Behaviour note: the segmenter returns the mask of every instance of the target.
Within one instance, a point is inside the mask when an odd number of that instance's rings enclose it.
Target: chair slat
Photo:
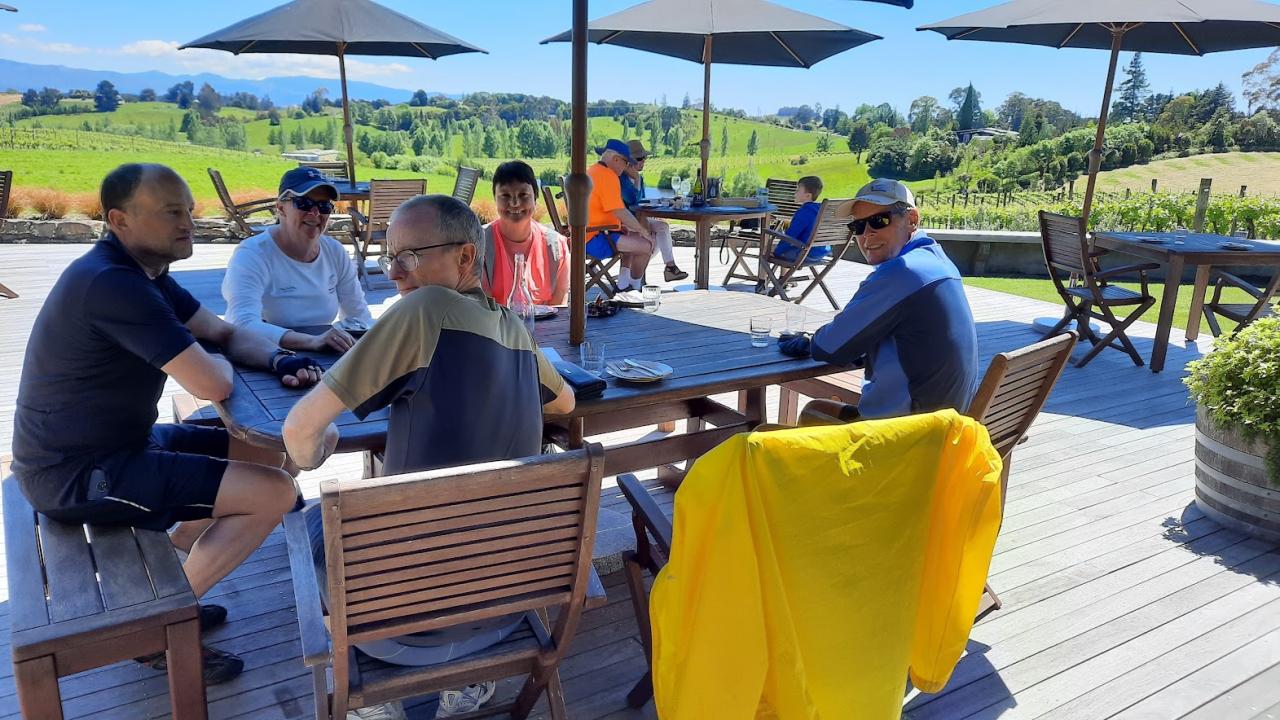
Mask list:
[[[520,536],[509,536],[483,542],[477,542],[464,548],[446,548],[439,550],[415,553],[413,557],[391,557],[346,565],[347,583],[356,583],[361,576],[389,572],[405,567],[406,562],[439,562],[458,557],[463,551],[472,552],[490,552],[542,546],[548,546],[552,543],[577,537],[579,533],[571,526]]]
[[[8,218],[8,206],[12,185],[13,171],[8,170],[4,170],[0,172],[0,219]]]
[[[359,590],[352,589],[348,584],[348,601],[352,603],[361,602],[387,595],[397,596],[413,591],[447,587],[493,575],[504,574],[508,575],[520,572],[538,570],[546,568],[562,567],[567,563],[571,565],[575,557],[571,548],[563,552],[544,556],[530,558],[524,553],[516,553],[514,561],[477,566],[476,563],[491,559],[483,557],[472,562],[456,563],[453,571],[439,572],[439,564],[423,568],[429,572],[425,576],[403,581],[385,582],[386,578],[377,578],[384,581]]]
[[[44,516],[38,516],[40,540],[44,553],[50,618],[54,623],[98,613],[104,609],[89,547],[84,534],[83,526],[56,522]]]
[[[565,578],[553,578],[526,583],[521,583],[495,589],[448,598],[419,602],[410,605],[384,609],[360,614],[348,612],[348,619],[354,635],[358,630],[359,625],[463,608],[486,601],[504,599],[525,594],[542,593],[555,590],[563,591],[570,581]]]
[[[103,574],[101,578],[101,591],[106,609],[116,609],[156,599],[155,594],[132,529],[121,526],[112,527],[89,525],[86,529],[96,565],[112,568],[112,572]]]
[[[365,534],[356,542],[344,537],[344,546],[353,562],[361,560],[360,552],[376,549],[396,540],[408,537],[442,537],[468,533],[490,525],[523,519],[527,522],[536,518],[564,518],[577,512],[581,504],[581,498],[536,506],[524,506],[502,509],[398,527],[381,532]]]
[[[437,553],[435,558],[430,554],[422,554],[414,557],[410,564],[402,562],[398,570],[368,574],[357,577],[349,577],[346,582],[348,593],[368,588],[418,578],[425,578],[472,568],[493,566],[513,561],[530,559],[527,546],[520,545],[508,550],[479,552],[467,555],[461,555],[453,551]],[[545,557],[553,557],[572,551],[578,546],[574,538],[560,541],[539,543],[538,547]],[[451,556],[455,559],[438,561],[439,557]]]
[[[378,542],[386,538],[386,529],[400,528],[498,509],[532,507],[564,500],[581,500],[582,490],[578,485],[546,490],[505,495],[471,502],[449,504],[420,510],[388,513],[344,523],[344,547],[354,548]]]
[[[579,513],[574,512],[555,516],[488,526],[470,526],[455,532],[447,532],[395,542],[385,542],[378,546],[345,552],[347,563],[357,563],[386,557],[420,552],[467,543],[489,540],[572,527],[581,522]]]
[[[354,519],[405,511],[409,508],[433,508],[471,500],[515,495],[542,490],[575,486],[574,481],[552,462],[541,458],[523,465],[513,462],[502,462],[470,467],[478,469],[475,475],[469,477],[467,487],[442,479],[450,477],[439,470],[400,476],[353,480],[344,484],[343,497],[344,517]],[[421,490],[416,489],[415,480],[425,483]],[[423,497],[414,497],[420,491]]]
[[[355,618],[357,622],[362,614],[392,610],[396,608],[407,608],[408,614],[419,614],[420,610],[414,607],[419,602],[433,602],[456,599],[458,604],[468,604],[476,593],[532,583],[556,581],[566,587],[571,584],[574,565],[571,561],[499,575],[500,569],[491,569],[491,573],[482,573],[470,580],[463,580],[457,576],[447,576],[435,579],[434,584],[424,584],[422,589],[410,590],[407,582],[386,588],[386,592],[374,594],[366,593],[364,599],[356,599],[349,593],[347,609],[350,617]]]
[[[10,598],[22,597],[24,602],[9,602],[11,630],[16,632],[46,625],[49,621],[44,582],[40,567],[40,550],[35,511],[22,493],[16,478],[11,476],[3,480],[3,499],[4,535],[6,551],[7,583]]]

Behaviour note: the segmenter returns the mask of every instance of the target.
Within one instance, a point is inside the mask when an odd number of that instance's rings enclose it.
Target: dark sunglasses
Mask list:
[[[859,236],[864,234],[869,226],[871,229],[880,230],[886,228],[892,223],[893,216],[899,214],[899,211],[893,210],[889,210],[860,219],[853,219],[848,225],[854,234]]]
[[[317,201],[305,196],[296,196],[291,199],[293,204],[300,212],[308,212],[314,208],[318,209],[320,214],[331,214],[335,207],[333,202],[328,200]]]

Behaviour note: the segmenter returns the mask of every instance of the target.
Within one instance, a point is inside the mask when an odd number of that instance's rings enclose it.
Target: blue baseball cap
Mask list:
[[[318,187],[327,187],[330,191],[334,200],[339,199],[339,191],[332,181],[314,167],[300,166],[286,172],[282,177],[279,185],[278,196],[283,197],[287,194],[291,196],[303,196]]]
[[[607,151],[611,150],[626,158],[629,162],[633,160],[629,146],[627,143],[617,139],[611,139],[606,142],[605,146],[596,148],[597,154],[603,154]]]

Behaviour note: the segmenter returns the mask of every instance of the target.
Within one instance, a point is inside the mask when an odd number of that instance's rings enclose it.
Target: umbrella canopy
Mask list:
[[[13,12],[17,12],[17,8],[6,4],[0,4],[0,10],[8,11]]]
[[[1069,3],[1058,0],[1015,0],[993,7],[916,28],[938,32],[950,39],[1020,43],[1055,47],[1110,48],[1111,56],[1094,148],[1090,154],[1089,175],[1082,209],[1086,220],[1090,213],[1118,58],[1120,50],[1192,55],[1280,45],[1280,5],[1253,0],[1073,0]]]
[[[344,116],[344,137],[347,147],[349,178],[355,180],[353,144],[346,80],[345,54],[436,58],[452,54],[487,51],[435,29],[369,0],[294,0],[286,4],[241,21],[184,45],[179,49],[204,48],[228,51],[234,54],[251,53],[287,53],[333,55],[338,57]]]
[[[705,180],[710,152],[710,64],[715,63],[808,68],[826,58],[881,37],[827,20],[783,7],[764,0],[650,0],[639,5],[590,22],[586,31],[589,42],[622,46],[702,63],[704,67],[703,137],[701,143],[701,173]],[[569,41],[572,33],[566,32],[541,41],[545,43]],[[912,0],[876,0],[909,8]]]

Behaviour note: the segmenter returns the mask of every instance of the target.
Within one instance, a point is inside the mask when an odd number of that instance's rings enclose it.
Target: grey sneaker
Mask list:
[[[460,690],[447,690],[440,693],[438,708],[435,716],[437,719],[457,716],[475,712],[486,702],[492,698],[496,689],[496,683],[492,681],[470,685]]]
[[[393,702],[356,709],[349,709],[346,716],[346,720],[406,720],[406,714],[401,703],[397,700]]]
[[[668,282],[683,280],[689,277],[688,273],[679,269],[676,265],[667,265],[664,270],[664,280]]]

